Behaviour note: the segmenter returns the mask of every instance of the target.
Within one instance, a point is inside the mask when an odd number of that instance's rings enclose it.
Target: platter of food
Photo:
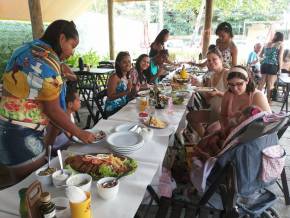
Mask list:
[[[87,129],[85,130],[93,133],[94,133],[96,137],[96,141],[92,142],[95,143],[96,143],[100,141],[106,137],[106,133],[104,131],[100,130],[97,130]],[[72,140],[78,143],[83,143],[81,140],[74,136],[73,135]]]
[[[134,172],[137,168],[137,163],[134,159],[121,155],[110,153],[99,153],[97,154],[75,155],[66,158],[65,163],[66,168],[72,169],[80,173],[86,173],[92,176],[92,178],[96,180],[105,177],[116,177],[125,174],[129,174]]]
[[[160,120],[160,119],[155,117],[151,117],[150,119],[150,117],[144,121],[144,125],[148,126],[149,127],[159,129],[163,129],[167,127],[168,125],[169,124],[165,121]]]

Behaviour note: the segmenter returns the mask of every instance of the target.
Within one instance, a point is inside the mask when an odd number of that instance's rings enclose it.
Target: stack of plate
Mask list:
[[[132,153],[137,150],[141,148],[144,144],[144,142],[143,138],[140,134],[133,132],[117,132],[113,133],[107,137],[107,141],[110,146],[111,149],[116,152],[124,155]]]

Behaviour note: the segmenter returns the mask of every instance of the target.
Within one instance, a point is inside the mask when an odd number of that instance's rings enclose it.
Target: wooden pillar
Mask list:
[[[203,59],[206,55],[210,40],[211,28],[212,19],[213,5],[213,0],[206,0],[205,20],[205,22],[203,36],[203,44],[202,51]]]
[[[113,10],[113,0],[107,0],[108,10],[108,21],[109,29],[108,27],[109,31],[109,43],[110,55],[110,59],[113,60],[114,60],[115,57],[114,52],[114,27]]]
[[[33,39],[37,39],[41,37],[44,31],[44,27],[43,24],[41,7],[40,0],[28,0],[30,15],[31,20],[32,30]]]

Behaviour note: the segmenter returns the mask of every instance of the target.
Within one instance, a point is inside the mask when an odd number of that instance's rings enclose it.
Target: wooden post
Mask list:
[[[37,39],[41,37],[44,31],[44,27],[43,24],[41,7],[40,0],[28,0],[30,15],[31,20],[32,30],[33,39]]]
[[[203,44],[202,51],[203,59],[206,55],[210,40],[211,28],[212,19],[212,15],[213,9],[212,11],[213,5],[213,0],[206,0],[205,20],[205,22],[203,36]]]
[[[109,43],[110,55],[110,59],[113,60],[114,60],[114,28],[113,11],[113,0],[107,0],[108,10],[108,17],[109,33]]]

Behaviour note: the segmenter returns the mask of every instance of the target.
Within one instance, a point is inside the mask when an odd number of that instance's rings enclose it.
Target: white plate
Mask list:
[[[113,150],[119,153],[123,153],[132,152],[139,149],[144,145],[144,141],[142,136],[140,134],[133,132],[116,132],[114,133],[113,133],[107,137],[107,141],[111,148]]]
[[[97,141],[92,142],[95,143],[96,143],[104,139],[105,137],[106,139],[106,133],[103,131],[95,129],[95,130],[90,129],[86,129],[86,131],[94,133],[103,132],[105,134],[104,137],[101,138],[96,140]],[[83,143],[81,140],[74,136],[72,138],[75,142],[82,143]]]
[[[149,95],[150,91],[149,89],[147,90],[140,91],[136,94],[138,94],[138,96],[144,97]]]
[[[114,132],[127,132],[134,126],[138,124],[136,123],[127,123],[119,125],[114,128]]]

